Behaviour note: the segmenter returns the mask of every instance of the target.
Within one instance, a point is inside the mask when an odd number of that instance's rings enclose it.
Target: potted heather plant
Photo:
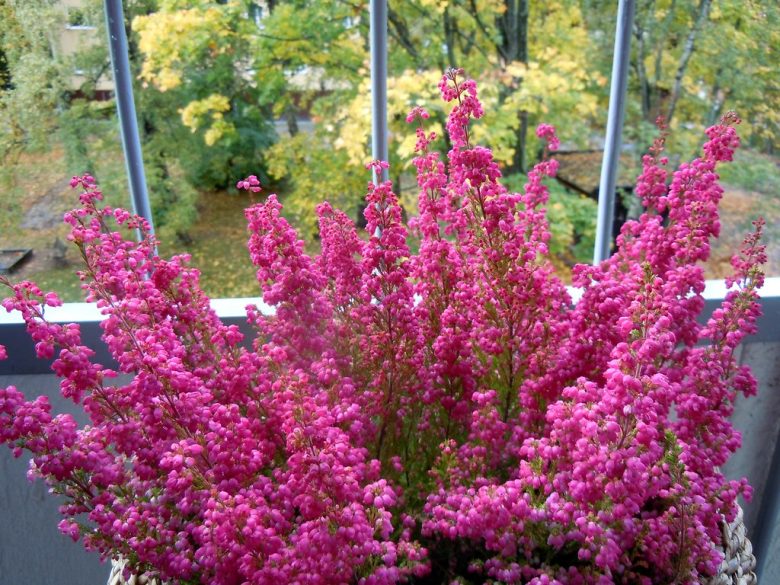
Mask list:
[[[706,583],[724,574],[723,529],[740,514],[737,497],[751,495],[746,481],[727,481],[718,470],[740,443],[728,419],[736,394],[754,394],[755,380],[734,358],[734,349],[755,328],[763,255],[759,222],[734,260],[733,289],[705,324],[699,324],[704,284],[701,266],[718,231],[718,164],[730,160],[738,142],[733,114],[708,130],[703,155],[669,175],[661,135],[646,159],[635,189],[646,211],[623,227],[614,256],[597,266],[577,266],[573,278],[583,295],[575,305],[547,259],[546,178],[555,174],[556,162],[545,158],[530,171],[523,193],[507,192],[490,151],[470,142],[469,123],[483,114],[474,83],[452,70],[439,83],[443,99],[454,104],[446,125],[452,149],[442,161],[424,124],[428,113],[416,107],[407,118],[417,126],[419,214],[405,226],[390,182],[369,183],[366,208],[367,236],[361,238],[349,217],[324,202],[318,209],[322,253],[312,258],[283,216],[275,195],[248,209],[249,251],[269,314],[248,306],[248,321],[257,329],[253,340],[218,320],[185,257],[158,258],[153,237],[132,241],[136,228],[146,234],[144,221],[122,210],[99,207],[100,193],[90,176],[80,177],[81,207],[65,216],[86,266],[80,274],[88,299],[104,312],[103,339],[118,365],[114,370],[95,363],[76,326],[47,323],[43,310],[60,302],[28,282],[13,285],[3,307],[22,312],[40,357],[53,357],[64,395],[83,406],[92,423],[80,429],[69,415],[54,416],[44,397],[30,401],[13,386],[0,391],[0,438],[17,452],[32,452],[32,471],[66,499],[60,529],[107,558],[121,559],[126,572],[175,584],[384,584],[505,583],[509,584]],[[556,149],[555,129],[543,124],[536,134]],[[113,383],[117,373],[132,374],[128,384]],[[238,187],[260,189],[252,176]],[[419,252],[409,249],[410,234],[419,239]],[[376,179],[386,162],[370,163]]]

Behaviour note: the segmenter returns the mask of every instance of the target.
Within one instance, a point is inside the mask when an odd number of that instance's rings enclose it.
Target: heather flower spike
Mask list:
[[[406,122],[410,123],[419,118],[421,122],[425,120],[429,119],[430,115],[422,106],[417,106],[411,109],[406,118]]]
[[[372,172],[372,177],[374,182],[377,183],[382,179],[383,173],[385,170],[389,169],[389,163],[385,161],[379,160],[373,160],[366,164],[366,169],[371,170]]]
[[[236,186],[238,190],[247,190],[256,193],[262,190],[259,179],[254,175],[249,175],[246,179],[239,181]]]
[[[728,419],[737,394],[755,394],[755,379],[735,358],[736,346],[755,329],[765,253],[760,243],[761,221],[733,261],[732,290],[704,326],[697,320],[704,306],[702,261],[718,231],[718,164],[731,160],[738,141],[733,114],[708,130],[702,156],[669,174],[662,133],[644,161],[636,192],[647,210],[622,228],[616,253],[600,265],[574,269],[583,298],[574,306],[548,260],[547,179],[555,175],[558,141],[553,126],[540,125],[536,135],[547,143],[545,157],[530,170],[522,193],[508,192],[490,150],[471,142],[469,125],[484,114],[475,82],[450,69],[438,84],[444,100],[453,104],[446,125],[452,147],[445,161],[432,145],[437,136],[425,130],[427,111],[415,106],[406,121],[416,123],[418,214],[406,227],[391,181],[378,181],[388,163],[372,160],[363,237],[348,216],[325,202],[318,207],[321,253],[311,258],[274,195],[247,210],[250,255],[264,303],[275,308],[271,315],[249,306],[248,319],[258,332],[252,341],[217,319],[186,256],[159,259],[141,217],[98,206],[100,191],[88,174],[71,182],[82,191],[80,207],[65,216],[87,265],[81,275],[85,292],[104,314],[103,338],[117,366],[101,366],[81,340],[78,326],[47,323],[45,309],[61,302],[31,283],[0,282],[11,290],[2,307],[21,314],[41,358],[51,358],[64,396],[83,406],[91,422],[82,428],[68,415],[56,415],[45,398],[30,398],[13,386],[0,390],[0,441],[32,455],[32,471],[65,497],[59,530],[102,556],[127,559],[129,572],[158,576],[167,583],[369,585],[404,583],[609,584],[700,583],[718,569],[721,522],[735,517],[737,495],[750,496],[746,481],[728,481],[718,470],[741,441]],[[260,181],[251,175],[236,187],[259,193]],[[0,360],[14,351],[0,346]]]

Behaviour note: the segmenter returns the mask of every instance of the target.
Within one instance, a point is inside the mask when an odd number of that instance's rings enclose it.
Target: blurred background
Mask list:
[[[258,290],[248,257],[243,209],[273,191],[279,194],[287,216],[313,251],[317,250],[315,205],[327,199],[359,221],[368,175],[363,165],[370,159],[370,98],[367,2],[340,0],[125,0],[125,21],[146,172],[161,254],[188,252],[201,270],[203,287],[211,297],[254,296]],[[415,137],[404,116],[416,104],[430,110],[429,126],[441,136],[446,113],[436,85],[446,67],[457,66],[477,80],[486,115],[472,131],[476,141],[492,148],[512,189],[522,189],[524,174],[541,156],[533,128],[541,122],[555,124],[562,140],[559,179],[551,184],[550,214],[553,263],[565,279],[574,263],[592,261],[596,203],[608,101],[617,1],[597,0],[393,0],[389,2],[389,75],[390,173],[408,215],[415,214],[417,191],[411,163]],[[31,278],[71,301],[80,300],[77,250],[66,242],[62,214],[78,202],[69,177],[88,172],[97,178],[111,206],[131,206],[120,141],[102,0],[0,0],[0,256],[15,278]],[[670,125],[668,152],[673,164],[697,156],[705,128],[731,109],[740,114],[743,147],[721,173],[725,188],[722,235],[705,270],[711,279],[728,275],[730,257],[757,215],[767,218],[768,275],[780,276],[780,59],[780,3],[762,0],[638,0],[633,32],[629,85],[618,188],[629,216],[638,210],[630,192],[645,153],[657,133],[655,121],[661,116]],[[262,194],[238,193],[235,182],[255,173],[265,185]]]

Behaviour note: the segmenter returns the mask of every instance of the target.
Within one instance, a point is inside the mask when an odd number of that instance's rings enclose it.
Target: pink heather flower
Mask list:
[[[71,188],[75,188],[79,186],[88,191],[94,189],[96,185],[94,177],[88,174],[85,174],[81,176],[73,176],[70,182]]]
[[[721,522],[735,517],[737,497],[751,495],[746,480],[727,481],[718,469],[739,446],[740,436],[728,421],[737,394],[754,395],[757,381],[734,357],[738,344],[755,330],[766,251],[760,243],[761,219],[733,260],[732,291],[704,325],[697,320],[704,306],[702,261],[719,230],[717,165],[731,159],[738,144],[734,114],[708,130],[703,155],[669,175],[662,132],[645,158],[636,191],[647,211],[621,228],[616,253],[599,266],[576,266],[573,277],[584,293],[575,307],[548,260],[547,181],[558,169],[554,158],[534,164],[520,194],[507,191],[491,151],[470,141],[469,124],[483,115],[475,82],[450,69],[438,84],[443,99],[454,104],[446,122],[452,148],[444,161],[423,126],[428,112],[414,107],[406,121],[418,120],[416,152],[419,215],[406,227],[391,181],[369,183],[366,196],[367,235],[359,236],[352,219],[326,202],[318,206],[321,253],[312,258],[274,195],[246,210],[249,253],[268,315],[248,306],[248,320],[258,333],[245,343],[237,326],[225,326],[213,312],[186,255],[160,259],[145,221],[123,210],[96,206],[101,194],[90,175],[72,179],[83,190],[80,207],[64,216],[88,267],[81,275],[87,298],[102,310],[102,339],[118,367],[114,371],[94,362],[94,350],[82,344],[78,325],[47,322],[45,308],[62,302],[30,282],[10,283],[2,307],[21,314],[39,357],[51,359],[64,396],[83,407],[90,424],[80,427],[72,416],[54,413],[46,397],[28,399],[16,387],[0,388],[0,441],[32,456],[31,477],[39,477],[65,496],[60,531],[91,549],[131,560],[130,572],[147,572],[164,580],[223,585],[281,583],[388,585],[407,582],[498,581],[509,584],[699,583],[718,569]],[[552,152],[560,147],[553,126],[542,124],[536,132]],[[259,193],[260,182],[250,175],[236,187]],[[377,180],[389,164],[374,160],[367,165]]]
[[[383,175],[383,171],[389,168],[389,163],[385,161],[377,160],[373,160],[365,165],[366,169],[372,170],[372,177],[374,181],[379,181]]]
[[[243,180],[237,182],[236,187],[240,190],[242,189],[257,193],[262,190],[259,179],[255,175],[251,175]]]
[[[372,160],[365,165],[365,168],[372,171],[375,177],[380,177],[384,169],[389,169],[389,163],[385,161],[379,160]]]
[[[547,147],[551,151],[557,151],[560,147],[560,143],[555,130],[554,126],[547,124],[540,124],[535,131],[538,138],[547,140]]]
[[[421,122],[425,120],[429,119],[430,116],[426,109],[420,106],[415,106],[406,116],[406,123],[412,123],[415,119],[419,119]]]
[[[659,130],[659,135],[654,141],[647,154],[643,158],[643,170],[637,180],[635,192],[641,198],[643,206],[650,212],[656,211],[660,213],[666,209],[667,199],[666,200],[668,171],[665,167],[668,163],[668,158],[662,156],[666,137],[666,126],[663,118],[659,116],[657,123]]]

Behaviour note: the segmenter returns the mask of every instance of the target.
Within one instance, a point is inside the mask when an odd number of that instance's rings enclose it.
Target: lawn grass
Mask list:
[[[190,230],[192,242],[187,245],[173,242],[161,242],[160,254],[167,255],[174,253],[191,253],[191,265],[199,269],[201,274],[201,287],[212,298],[259,296],[259,287],[255,278],[256,270],[251,262],[247,248],[248,237],[244,209],[258,200],[257,196],[224,192],[201,193],[199,206],[200,212],[199,219]]]
[[[63,150],[57,146],[49,152],[24,154],[4,172],[0,186],[0,248],[33,248],[33,259],[11,275],[12,280],[30,279],[43,289],[57,292],[65,302],[82,301],[83,293],[76,272],[83,267],[77,249],[71,243],[66,243],[65,265],[54,260],[54,241],[66,242],[68,227],[61,222],[62,213],[78,205],[77,193],[67,186],[68,175]],[[199,195],[200,216],[189,232],[191,239],[187,244],[171,239],[162,240],[158,251],[165,257],[178,253],[188,253],[192,255],[191,265],[201,270],[201,286],[211,298],[258,296],[259,290],[246,246],[247,234],[244,209],[259,199],[256,195],[232,192],[204,192]],[[121,151],[118,147],[105,152],[95,173],[104,190],[106,202],[113,206],[131,207],[127,190],[121,180],[123,165]],[[46,226],[23,227],[36,204],[53,217]]]

